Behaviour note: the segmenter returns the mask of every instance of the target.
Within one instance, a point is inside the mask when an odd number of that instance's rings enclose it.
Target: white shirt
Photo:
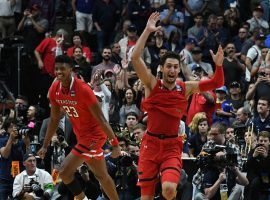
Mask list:
[[[29,184],[32,178],[40,184],[42,189],[44,190],[44,187],[49,184],[53,184],[53,180],[51,175],[47,172],[44,170],[36,168],[34,175],[30,176],[28,176],[26,170],[25,170],[16,176],[13,185],[13,191],[12,196],[14,197],[19,194],[22,190],[25,184]]]
[[[11,6],[11,5],[10,1],[4,0],[0,0],[0,16],[14,16],[14,6]]]
[[[257,45],[253,45],[248,51],[247,54],[247,58],[249,58],[253,64],[257,62],[259,62],[261,55],[261,51]],[[246,74],[245,78],[249,83],[250,79],[250,75],[251,76],[250,72],[246,67]],[[253,59],[257,58],[256,59],[256,60]]]

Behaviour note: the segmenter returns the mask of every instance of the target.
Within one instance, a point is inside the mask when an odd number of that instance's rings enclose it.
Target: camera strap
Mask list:
[[[19,173],[20,175],[20,166],[19,161],[12,161],[11,173],[13,178],[15,178]]]

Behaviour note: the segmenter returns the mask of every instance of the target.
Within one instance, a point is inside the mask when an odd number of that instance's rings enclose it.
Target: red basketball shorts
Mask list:
[[[106,138],[96,139],[90,139],[86,138],[85,140],[79,140],[77,144],[73,147],[72,152],[74,155],[84,158],[86,160],[95,159],[100,160],[104,158],[103,151],[102,147],[106,141]]]
[[[172,138],[161,139],[145,134],[142,140],[140,151],[138,170],[138,181],[137,185],[141,187],[141,191],[142,195],[153,196],[155,191],[155,184],[159,181],[159,175],[161,179],[161,183],[166,182],[170,182],[178,184],[180,178],[180,174],[182,167],[182,162],[181,157],[183,146],[182,140],[180,137]]]

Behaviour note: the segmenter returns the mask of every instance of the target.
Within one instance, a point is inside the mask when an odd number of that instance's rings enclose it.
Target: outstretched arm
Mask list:
[[[153,89],[157,81],[156,79],[147,68],[145,62],[142,60],[141,55],[148,37],[149,37],[150,33],[158,30],[162,27],[156,27],[156,24],[160,17],[158,12],[154,12],[156,13],[152,13],[148,20],[146,27],[136,43],[136,44],[132,53],[131,60],[137,75],[145,85],[147,87],[150,89]]]
[[[224,78],[223,67],[224,54],[221,46],[220,45],[216,54],[214,54],[211,49],[210,51],[211,55],[216,67],[216,69],[214,75],[211,79],[207,80],[195,81],[190,81],[186,82],[187,93],[185,94],[189,96],[189,95],[194,93],[203,92],[215,89],[220,87],[224,85]]]

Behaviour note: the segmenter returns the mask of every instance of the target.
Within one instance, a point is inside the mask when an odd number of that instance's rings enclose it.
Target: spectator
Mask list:
[[[234,110],[233,111],[235,114],[236,112],[239,108],[244,106],[244,102],[245,100],[243,97],[242,99],[241,86],[238,82],[232,82],[229,87],[229,99],[232,104]]]
[[[112,62],[118,64],[120,67],[121,65],[122,58],[120,56],[121,51],[121,47],[119,43],[118,42],[114,42],[111,47],[112,51],[112,55],[111,60]]]
[[[251,86],[246,95],[246,99],[249,100],[254,100],[254,103],[255,109],[257,105],[259,99],[264,96],[268,98],[266,99],[270,99],[270,95],[268,91],[270,90],[270,68],[262,68],[258,73],[258,77],[253,87],[252,88]],[[255,110],[254,113],[257,113],[256,108]]]
[[[122,38],[127,37],[127,31],[128,27],[132,24],[130,20],[126,19],[125,21],[124,19],[122,26],[122,30],[118,31],[114,39],[114,42],[119,42]]]
[[[270,53],[268,48],[266,47],[262,47],[261,52],[261,56],[253,65],[251,71],[251,77],[253,77],[253,78],[257,76],[258,71],[262,68],[270,67]]]
[[[15,31],[16,27],[13,9],[16,3],[16,0],[12,0],[8,1],[4,0],[0,0],[0,31],[2,35],[2,39],[13,35]]]
[[[269,113],[270,103],[269,99],[268,99],[264,97],[260,97],[258,101],[257,108],[258,116],[255,116],[253,120],[252,121],[254,125],[254,130],[257,134],[258,133],[262,131],[269,131],[270,133],[270,117]]]
[[[235,45],[236,51],[235,51],[237,56],[239,57],[241,54],[241,49],[242,49],[244,44],[247,39],[248,35],[248,30],[242,27],[240,29],[239,27],[238,35],[233,37],[233,44]]]
[[[247,185],[248,183],[247,179],[243,176],[239,170],[241,170],[242,166],[242,160],[240,152],[238,147],[234,144],[230,143],[230,142],[225,140],[225,138],[226,126],[223,124],[218,122],[213,124],[209,132],[209,141],[202,147],[202,151],[207,148],[210,149],[214,148],[215,145],[222,145],[226,146],[226,149],[230,149],[230,151],[235,153],[236,155],[237,153],[237,160],[236,169],[237,174],[231,174],[233,178],[233,182],[230,182],[228,186],[230,187],[228,196],[232,191],[233,187],[235,187],[236,179],[235,181],[236,176],[237,176],[243,180],[245,184],[241,181],[240,184],[242,183],[243,185]],[[194,176],[193,179],[193,183],[200,192],[197,192],[194,197],[196,199],[203,199],[204,197],[209,198],[213,198],[214,195],[219,195],[220,193],[216,193],[220,187],[216,187],[215,191],[212,187],[218,178],[220,173],[215,167],[213,168],[204,168],[201,165],[197,172]],[[219,152],[215,154],[215,157],[220,157],[218,156],[224,155],[224,152]],[[218,186],[222,183],[224,179],[219,182],[217,182],[216,186]],[[237,189],[237,195],[241,195],[239,193],[239,188],[234,188]],[[227,181],[231,180],[228,177]],[[210,190],[208,189],[207,191],[207,188],[212,188]],[[223,172],[222,168],[220,172]],[[216,174],[216,176],[212,175]],[[234,192],[231,194],[235,194]],[[213,177],[210,179],[208,178]],[[224,173],[223,176],[224,178]]]
[[[134,90],[130,88],[126,89],[122,107],[120,108],[119,117],[120,115],[120,120],[119,122],[121,126],[124,126],[125,120],[126,122],[126,117],[128,113],[128,112],[132,111],[136,113],[138,118],[139,114],[140,116],[140,111],[135,103],[136,98],[136,94]]]
[[[246,127],[249,126],[251,118],[251,114],[250,110],[246,107],[241,107],[237,110],[236,115],[236,119],[234,123],[235,126],[242,126]]]
[[[160,14],[161,25],[164,27],[164,31],[167,38],[170,38],[173,31],[179,33],[179,39],[183,36],[181,36],[183,25],[184,27],[184,17],[183,13],[177,10],[176,7],[175,0],[167,0],[167,8],[163,10]]]
[[[97,0],[93,8],[93,21],[95,26],[97,30],[97,34],[98,50],[100,51],[106,46],[110,45],[113,41],[115,34],[115,32],[117,29],[119,18],[118,20],[118,15],[120,12],[115,4],[112,0]]]
[[[243,82],[245,75],[245,65],[241,63],[239,59],[237,58],[234,44],[232,43],[228,43],[225,48],[225,51],[227,56],[225,57],[223,67],[224,65],[224,71],[225,85],[228,89],[229,88],[231,83],[233,82],[237,82],[239,83]]]
[[[135,25],[131,24],[127,29],[127,36],[123,38],[119,41],[119,46],[120,44],[121,50],[120,55],[122,59],[127,60],[128,58],[128,54],[131,48],[135,45],[138,38],[137,31],[137,29]]]
[[[267,32],[269,28],[269,25],[267,21],[263,19],[263,8],[260,6],[258,6],[253,9],[253,17],[250,19],[246,21],[250,24],[250,29],[251,33],[254,29],[254,28],[258,28],[257,27],[262,29],[264,31],[262,32]]]
[[[270,135],[268,131],[261,131],[258,135],[258,144],[249,154],[247,161],[247,176],[250,182],[250,184],[247,189],[246,198],[247,200],[256,199],[267,199],[269,195],[268,190],[269,192],[269,185],[270,163],[270,156],[269,151],[270,139]]]
[[[200,42],[200,46],[203,50],[203,56],[206,60],[207,62],[209,59],[209,63],[211,60],[209,50],[212,49],[210,50],[216,51],[220,42],[219,34],[217,27],[217,16],[213,14],[212,14],[208,17],[207,22],[207,27],[204,32],[203,35],[203,36]],[[215,1],[213,2],[217,2],[219,1]],[[210,5],[210,2],[209,3]]]
[[[54,72],[54,68],[55,56],[63,54],[64,48],[63,50],[63,45],[65,38],[69,34],[63,29],[59,29],[56,33],[55,37],[53,38],[45,38],[37,47],[34,52],[38,63],[38,66],[42,73],[39,82],[39,87],[41,98],[41,106],[45,108],[47,108],[48,104],[47,99],[47,92],[55,76]]]
[[[203,25],[203,18],[202,14],[199,13],[194,16],[195,25],[190,28],[189,28],[187,32],[188,36],[188,37],[192,37],[196,39],[199,45],[201,44],[201,40],[203,35],[205,31],[205,27]]]
[[[185,45],[184,49],[180,52],[180,57],[181,55],[183,59],[184,57],[184,63],[187,65],[193,63],[192,53],[191,55],[191,53],[193,49],[197,44],[196,40],[193,38],[187,38],[185,42]]]
[[[91,78],[91,81],[93,81],[93,76],[97,70],[100,70],[103,75],[105,71],[111,69],[114,73],[115,76],[117,72],[114,70],[119,70],[120,73],[120,66],[116,64],[111,61],[112,53],[112,49],[111,51],[110,47],[104,47],[102,51],[102,62],[99,64],[93,67]],[[113,80],[114,82],[116,81],[114,80]]]
[[[49,24],[48,30],[51,31],[53,30],[55,25],[56,15],[55,2],[54,2],[50,0],[30,0],[28,4],[29,8],[30,7],[35,4],[39,5],[39,6],[41,9],[41,16],[46,19],[48,20]]]
[[[14,120],[7,119],[4,123],[2,133],[0,137],[0,200],[8,199],[9,196],[12,195],[12,187],[13,181],[15,177],[22,169],[23,153],[24,155],[25,149],[29,149],[30,143],[30,138],[26,135],[23,139],[19,139],[19,135],[17,127]]]
[[[32,154],[25,154],[23,157],[23,164],[25,168],[25,170],[16,176],[16,177],[13,184],[13,194],[12,192],[13,197],[21,198],[26,199],[34,199],[40,197],[50,199],[51,196],[54,188],[53,183],[52,176],[47,172],[43,170],[36,167],[36,159],[34,155]],[[40,185],[40,190],[39,188]]]
[[[207,63],[202,61],[202,51],[200,47],[194,47],[192,50],[192,57],[194,62],[188,65],[188,67],[191,71],[192,69],[192,67],[196,65],[196,64],[202,67],[203,69],[208,75],[210,78],[213,74],[213,69],[211,65],[212,64]]]
[[[76,16],[76,30],[79,31],[86,31],[90,33],[91,32],[93,27],[92,10],[94,5],[94,1],[92,0],[88,1],[82,0],[72,0],[71,5],[72,3],[73,15]]]
[[[259,61],[261,57],[261,51],[264,46],[264,44],[265,36],[262,34],[260,34],[256,36],[255,44],[248,50],[245,62],[246,66],[246,80],[249,81],[250,81],[251,75],[250,73],[252,72],[253,65],[255,62],[259,62]]]
[[[24,38],[24,51],[28,53],[27,54],[31,56],[31,61],[33,61],[33,53],[35,49],[38,45],[44,38],[45,37],[45,33],[48,29],[49,28],[49,24],[47,20],[41,16],[41,8],[39,5],[35,4],[33,5],[32,5],[31,9],[26,9],[23,14],[24,15],[20,22],[18,26],[18,31],[22,32],[22,34]]]
[[[226,86],[223,86],[217,89],[216,90],[217,99],[216,102],[216,110],[213,116],[213,123],[217,122],[221,123],[221,122],[227,125],[231,124],[230,123],[230,117],[233,117],[233,112],[232,114],[233,108],[233,107],[231,103],[227,98],[228,91],[227,90]]]
[[[196,127],[197,131],[196,132],[192,134],[188,140],[189,154],[190,157],[197,157],[201,151],[203,146],[207,141],[207,136],[209,127],[208,125],[207,118],[201,118],[200,120],[199,118],[197,129]]]
[[[239,12],[237,8],[233,7],[230,8],[224,12],[225,22],[227,25],[228,30],[231,36],[233,36],[237,35],[239,29],[240,23]],[[238,50],[237,52],[239,52]]]
[[[150,13],[150,4],[148,1],[140,0],[130,0],[127,5],[127,9],[128,17],[131,21],[137,28],[138,30],[138,34],[141,34],[144,28],[147,21],[147,19]]]
[[[86,83],[90,82],[92,71],[92,66],[87,62],[85,57],[83,55],[83,49],[80,47],[75,47],[73,50],[73,54],[72,58],[74,65],[73,71],[75,74],[79,79],[83,79]]]
[[[216,95],[215,94],[213,91],[206,91],[208,92],[204,92],[193,94],[191,98],[190,107],[189,106],[186,122],[188,126],[197,112],[204,112],[206,115],[208,120],[208,124],[212,124],[212,116],[215,110]],[[196,80],[205,80],[209,79],[207,74],[200,65],[196,64],[195,65],[192,69],[192,70],[197,78]]]
[[[140,123],[136,124],[133,128],[133,135],[135,139],[136,143],[141,144],[141,141],[143,137],[146,130],[146,126]]]
[[[92,53],[89,47],[83,45],[82,37],[81,37],[80,33],[76,32],[73,37],[73,45],[75,45],[67,49],[67,55],[70,57],[72,57],[74,52],[74,48],[78,47],[82,48],[82,54],[85,58],[88,63],[93,62]]]
[[[179,31],[177,30],[172,30],[170,33],[169,37],[167,41],[164,45],[165,47],[168,51],[172,51],[178,53],[182,50],[182,46],[180,42],[181,35]]]
[[[198,16],[202,17],[201,15],[205,10],[207,6],[208,2],[209,1],[199,0],[184,0],[183,3],[185,7],[185,19],[184,17],[185,25],[185,30],[188,30],[192,25],[192,20],[198,18]],[[196,24],[196,20],[194,20],[195,22]],[[190,36],[189,33],[188,35]]]
[[[218,33],[219,43],[223,46],[227,43],[229,36],[229,34],[231,34],[225,26],[224,28],[224,19],[223,15],[218,15],[217,18],[217,30],[219,34]]]

